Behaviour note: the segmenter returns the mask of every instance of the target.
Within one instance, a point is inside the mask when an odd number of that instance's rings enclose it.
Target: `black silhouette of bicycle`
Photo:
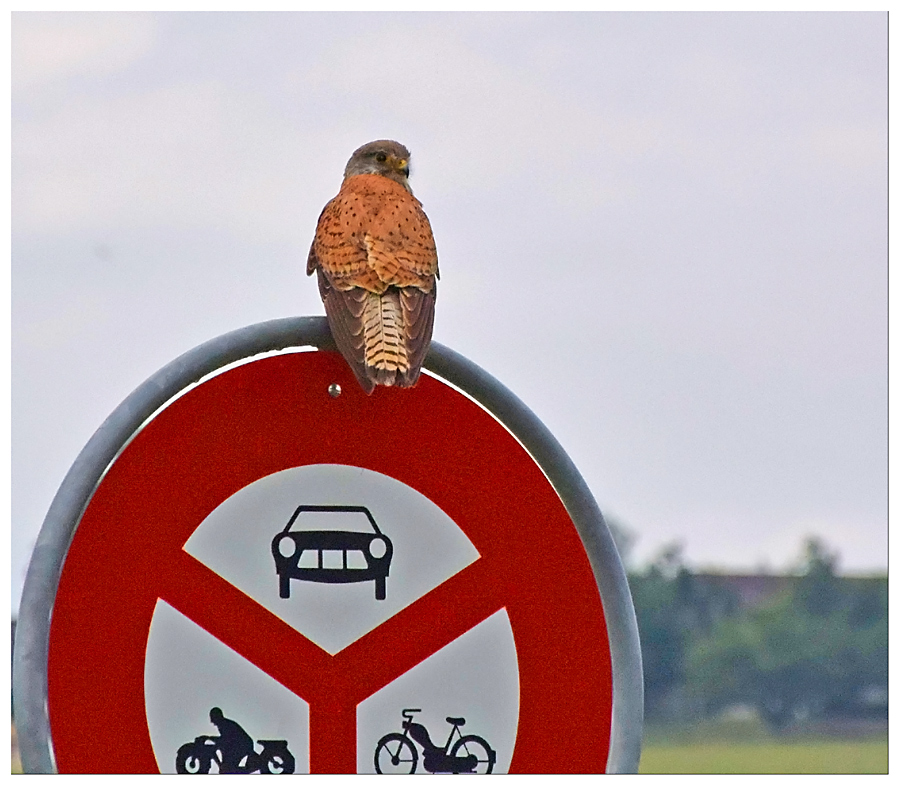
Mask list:
[[[414,741],[423,748],[423,767],[429,773],[472,773],[487,774],[492,772],[496,759],[496,753],[482,737],[475,735],[464,735],[458,730],[466,723],[463,717],[447,717],[446,721],[452,726],[445,746],[438,746],[433,743],[425,726],[413,721],[413,715],[422,710],[417,708],[402,710],[403,720],[402,724],[403,732],[392,732],[382,737],[376,746],[374,760],[377,774],[413,774],[416,770],[419,756]],[[455,734],[459,738],[453,743]]]

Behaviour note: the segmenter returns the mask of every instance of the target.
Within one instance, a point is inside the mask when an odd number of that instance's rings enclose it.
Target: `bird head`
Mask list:
[[[344,173],[345,178],[362,174],[377,174],[390,178],[411,192],[411,188],[408,183],[410,154],[407,148],[398,142],[389,140],[379,140],[365,144],[354,152],[346,165]]]

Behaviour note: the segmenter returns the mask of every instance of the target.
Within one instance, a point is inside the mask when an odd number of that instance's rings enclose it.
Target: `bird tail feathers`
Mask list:
[[[364,333],[365,363],[369,377],[378,385],[393,385],[399,382],[398,375],[403,377],[410,367],[404,335],[404,317],[400,302],[399,292],[393,288],[381,295],[367,293],[362,316]]]

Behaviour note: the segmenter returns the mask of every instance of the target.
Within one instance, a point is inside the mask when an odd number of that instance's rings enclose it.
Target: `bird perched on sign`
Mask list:
[[[317,272],[318,284],[333,338],[366,393],[371,394],[376,385],[410,387],[416,384],[431,341],[438,272],[437,254],[430,223],[408,183],[410,152],[396,141],[382,140],[365,144],[354,152],[347,163],[340,192],[322,210],[308,258],[307,275]]]

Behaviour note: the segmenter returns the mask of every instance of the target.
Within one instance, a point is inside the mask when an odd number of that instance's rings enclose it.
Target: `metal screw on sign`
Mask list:
[[[13,674],[15,716],[25,772],[636,772],[640,756],[643,691],[638,631],[625,573],[609,531],[585,482],[554,437],[524,404],[483,369],[434,342],[415,390],[380,389],[365,397],[335,349],[324,317],[277,319],[228,333],[185,353],[139,386],[103,423],[71,466],[46,516],[27,573],[16,633]],[[565,745],[540,745],[545,739],[566,740]]]

